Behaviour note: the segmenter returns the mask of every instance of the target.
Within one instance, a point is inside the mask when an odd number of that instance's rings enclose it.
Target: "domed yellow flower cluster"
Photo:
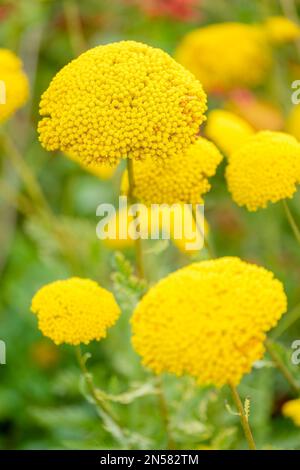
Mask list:
[[[201,82],[207,92],[222,91],[227,91],[237,87],[251,87],[259,85],[265,77],[272,63],[271,51],[267,41],[265,32],[262,27],[240,23],[228,22],[208,26],[192,31],[185,36],[178,48],[176,54],[176,59],[192,72]]]
[[[300,29],[298,25],[287,18],[283,16],[272,16],[267,19],[264,25],[266,32],[271,43],[276,44],[282,44],[290,42],[300,37]]]
[[[169,372],[179,375],[188,374],[196,378],[200,384],[212,384],[219,387],[227,383],[238,384],[245,373],[249,372],[254,362],[263,356],[265,333],[274,326],[286,310],[287,302],[282,283],[274,278],[272,273],[261,267],[244,262],[238,258],[226,257],[214,260],[195,263],[177,271],[162,280],[148,291],[136,308],[132,318],[133,338],[133,345],[137,353],[141,355],[143,364],[149,367],[156,373]]]
[[[209,113],[205,130],[205,135],[215,143],[228,158],[232,152],[238,148],[255,132],[251,125],[246,121],[244,119],[233,113],[225,110],[214,110]]]
[[[0,123],[7,119],[19,108],[25,104],[29,94],[29,86],[27,78],[22,69],[22,62],[14,53],[6,49],[0,49],[0,72],[1,90],[0,111]]]
[[[284,404],[282,408],[282,414],[287,417],[292,419],[295,425],[300,427],[300,399],[298,398],[299,399],[294,399],[289,401],[285,403]]]
[[[64,343],[75,345],[82,343],[86,344],[93,340],[99,340],[106,337],[106,330],[116,322],[120,314],[120,310],[112,294],[92,280],[78,278],[74,277],[66,280],[57,281],[44,286],[36,293],[32,300],[31,311],[37,315],[39,328],[44,335],[50,338],[58,345]]]
[[[58,150],[73,154],[87,165],[94,166],[104,163],[115,164],[122,158],[142,159],[147,158],[166,158],[183,153],[196,138],[206,110],[206,96],[201,85],[190,72],[186,70],[163,51],[132,41],[121,42],[97,47],[86,52],[66,66],[56,75],[42,97],[40,105],[40,113],[43,117],[39,124],[40,141],[47,150]]]
[[[194,145],[189,147],[188,151],[184,154],[179,154],[175,156],[170,160],[159,162],[148,159],[142,162],[138,161],[134,162],[134,185],[133,194],[138,201],[147,204],[164,204],[187,203],[194,204],[202,202],[202,196],[210,190],[210,185],[208,178],[214,175],[218,166],[222,159],[222,156],[216,146],[205,138],[199,137]],[[126,171],[122,185],[122,191],[126,193],[128,189],[128,179]]]
[[[276,202],[283,199],[292,197],[295,192],[300,181],[300,145],[294,137],[280,132],[264,131],[260,131],[252,137],[239,149],[234,152],[231,156],[226,171],[226,177],[229,191],[231,192],[233,200],[240,206],[246,206],[248,210],[255,211],[260,208],[265,208],[269,202]]]

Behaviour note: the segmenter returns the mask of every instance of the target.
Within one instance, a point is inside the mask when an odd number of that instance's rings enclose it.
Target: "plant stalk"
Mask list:
[[[266,349],[268,352],[277,368],[282,374],[286,380],[289,384],[294,393],[298,396],[300,393],[300,386],[299,386],[289,370],[274,349],[272,341],[268,339],[265,343]]]
[[[246,415],[245,414],[244,408],[238,392],[236,386],[231,383],[229,383],[229,387],[230,387],[233,399],[237,408],[239,414],[242,427],[248,444],[250,450],[256,450],[256,446],[253,437],[251,429]]]
[[[294,216],[293,216],[289,207],[286,200],[283,200],[283,205],[287,219],[291,227],[297,241],[300,245],[300,230],[295,220]]]
[[[142,241],[139,236],[135,241],[136,268],[139,278],[144,279],[145,277],[144,267],[143,262]],[[134,178],[133,162],[131,158],[127,158],[127,162],[128,182],[129,183],[128,198],[131,205],[137,202],[134,196],[134,185],[135,187]]]

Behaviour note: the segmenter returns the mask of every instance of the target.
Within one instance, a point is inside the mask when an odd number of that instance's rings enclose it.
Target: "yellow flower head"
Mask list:
[[[42,145],[48,150],[60,150],[66,153],[70,152],[87,164],[93,166],[104,163],[115,164],[122,158],[166,158],[183,152],[196,138],[206,110],[206,96],[200,83],[186,70],[163,51],[132,41],[123,41],[94,48],[81,55],[66,66],[56,75],[42,97],[40,105],[41,120],[38,128]]]
[[[227,383],[238,384],[245,373],[249,372],[254,362],[260,359],[264,353],[264,343],[266,332],[274,326],[285,311],[287,306],[286,296],[281,282],[275,279],[272,273],[261,267],[247,263],[235,257],[227,257],[213,260],[194,263],[169,275],[148,291],[136,308],[132,318],[133,338],[133,345],[137,353],[141,355],[143,364],[149,367],[156,373],[169,372],[179,375],[188,374],[196,378],[201,385],[212,384],[219,387]]]
[[[205,132],[206,136],[216,144],[226,156],[230,157],[231,153],[242,145],[254,132],[254,130],[249,123],[237,115],[231,112],[223,110],[214,110],[209,113]]]
[[[37,315],[39,328],[44,336],[51,338],[58,345],[64,343],[75,345],[82,343],[86,344],[93,340],[99,340],[106,337],[107,329],[115,323],[120,314],[120,310],[112,294],[92,280],[73,277],[75,278],[53,282],[42,287],[35,295],[32,300],[31,311]]]
[[[29,86],[27,78],[22,69],[22,62],[14,53],[6,49],[0,49],[0,124],[7,119],[19,108],[25,104],[29,94]]]
[[[287,132],[294,136],[296,139],[300,140],[300,105],[295,105],[292,109],[288,117],[286,126]]]
[[[300,427],[300,399],[298,398],[299,399],[294,399],[289,401],[285,403],[284,404],[282,408],[282,414],[287,417],[292,419],[295,425]]]
[[[199,137],[196,142],[183,154],[179,154],[175,156],[170,160],[159,162],[148,159],[142,162],[134,162],[134,189],[133,193],[137,200],[146,204],[162,204],[189,203],[194,204],[202,202],[202,195],[208,192],[211,188],[208,178],[214,175],[218,165],[222,161],[222,156],[214,144],[210,142],[205,138]],[[123,192],[127,192],[128,184],[127,172],[125,173],[122,185]]]
[[[272,62],[271,54],[264,30],[258,26],[230,22],[211,25],[192,31],[185,36],[178,48],[176,54],[176,59],[192,72],[201,82],[207,92],[226,91],[239,87],[251,87],[259,85],[264,79]]]
[[[239,149],[234,152],[231,156],[226,171],[226,176],[228,187],[234,201],[241,206],[246,206],[249,211],[255,211],[260,208],[265,208],[269,202],[275,202],[287,198],[292,198],[297,189],[297,185],[300,181],[300,145],[294,137],[280,132],[264,131],[260,131],[252,137]]]
[[[283,16],[274,16],[268,18],[264,24],[266,32],[271,43],[276,44],[282,44],[290,42],[295,40],[300,37],[300,30],[299,26],[292,21],[287,18]]]

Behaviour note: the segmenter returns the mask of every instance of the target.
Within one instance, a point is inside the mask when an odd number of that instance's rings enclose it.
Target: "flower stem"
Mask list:
[[[87,49],[87,46],[83,31],[81,20],[80,13],[76,0],[64,0],[63,2],[64,12],[70,39],[74,55],[77,56],[79,55]]]
[[[115,438],[121,442],[122,444],[129,445],[128,433],[124,430],[106,402],[105,393],[99,389],[95,387],[92,374],[88,370],[86,366],[86,360],[83,355],[80,346],[76,346],[75,350],[78,363],[82,373],[89,393],[94,402],[101,417],[107,429],[113,436]]]
[[[280,357],[276,352],[274,349],[274,344],[269,338],[265,343],[266,348],[274,363],[278,369],[282,374],[289,384],[291,388],[296,395],[300,395],[300,387]]]
[[[256,450],[256,446],[253,437],[251,429],[246,415],[244,409],[243,405],[236,387],[232,383],[228,383],[231,390],[232,396],[238,411],[240,418],[241,424],[243,428],[246,439],[250,450]]]
[[[139,236],[135,241],[135,251],[136,257],[137,273],[139,277],[139,278],[143,279],[145,276],[143,263],[142,242],[141,238]],[[133,163],[132,159],[128,158],[127,159],[128,182],[129,184],[128,196],[130,204],[131,203],[137,203],[136,199],[134,195],[134,176]]]
[[[20,153],[18,149],[8,135],[1,134],[1,143],[4,151],[9,157],[17,171],[21,177],[24,184],[28,193],[36,205],[37,208],[47,207],[48,209],[48,204],[40,187],[38,182],[23,158]]]
[[[296,239],[300,245],[300,230],[294,218],[286,201],[287,200],[283,200],[283,205],[286,215],[288,221],[291,227]]]
[[[167,437],[167,448],[168,450],[172,450],[176,449],[176,447],[172,437],[170,426],[170,420],[167,403],[164,393],[162,380],[159,376],[157,384],[159,403],[161,415],[164,425]]]
[[[78,262],[76,256],[76,249],[73,245],[73,241],[72,234],[62,225],[60,220],[53,212],[45,197],[42,189],[35,175],[22,156],[17,147],[9,136],[2,133],[0,136],[0,142],[4,152],[9,158],[22,181],[32,203],[32,209],[43,221],[47,227],[49,227],[56,238],[62,254],[65,258],[74,274],[79,274],[81,271],[81,267]],[[21,198],[16,195],[15,198],[15,203],[18,202],[20,210],[26,210],[28,214],[30,210],[27,199]],[[26,199],[27,204],[26,209],[23,203]],[[6,193],[6,197],[9,198],[9,193]]]
[[[193,205],[192,213],[194,220],[195,221],[197,230],[198,230],[203,238],[204,244],[210,258],[212,259],[216,257],[212,246],[208,238],[208,237],[205,236],[205,234],[199,225],[198,222],[196,214],[196,210],[197,210],[195,205]]]
[[[299,21],[297,12],[297,8],[294,0],[280,0],[281,7],[285,16],[293,22],[299,25]],[[300,55],[300,43],[299,39],[295,39],[295,43],[299,57]]]

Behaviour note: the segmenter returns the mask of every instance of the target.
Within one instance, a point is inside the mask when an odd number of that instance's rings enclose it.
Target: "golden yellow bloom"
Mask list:
[[[31,311],[37,315],[39,328],[44,336],[51,338],[58,345],[64,343],[75,345],[82,343],[86,344],[93,340],[99,340],[106,337],[107,329],[115,323],[120,314],[120,310],[112,294],[105,289],[100,287],[95,281],[75,277],[65,280],[60,280],[43,286],[35,295],[32,300]]]
[[[286,126],[287,132],[294,136],[297,140],[300,140],[300,105],[294,105],[288,117]]]
[[[249,211],[255,211],[260,208],[265,208],[269,202],[275,202],[287,198],[292,198],[300,181],[300,145],[294,137],[280,132],[262,131],[256,134],[247,141],[241,148],[237,150],[231,155],[228,166],[226,170],[226,176],[228,187],[234,201],[241,206],[246,206]]]
[[[227,91],[237,87],[251,87],[259,85],[264,79],[271,66],[272,60],[271,52],[263,28],[257,26],[231,22],[206,26],[188,33],[183,39],[177,50],[175,57],[200,80],[206,92]]]
[[[194,76],[161,50],[133,41],[124,41],[94,48],[86,52],[66,66],[56,75],[41,99],[40,108],[41,120],[38,128],[42,145],[48,150],[60,150],[66,153],[70,152],[83,161],[86,165],[115,164],[122,158],[144,159],[148,157],[162,159],[181,153],[196,139],[206,108],[206,96],[201,85]]]
[[[300,30],[299,26],[292,21],[287,18],[283,16],[274,16],[268,18],[264,24],[266,32],[271,43],[276,44],[282,44],[290,42],[300,37]]]
[[[0,82],[1,80],[0,89],[0,123],[7,119],[19,108],[23,106],[27,99],[29,94],[29,86],[27,78],[22,69],[22,62],[14,53],[6,49],[0,49]]]
[[[282,414],[287,417],[292,419],[295,425],[300,427],[300,399],[298,398],[299,399],[294,399],[289,401],[285,403],[284,404],[282,408]]]
[[[248,122],[234,113],[223,110],[214,110],[209,113],[205,130],[205,135],[216,144],[226,156],[230,157],[231,153],[242,145],[250,136],[254,134],[254,130]]]
[[[159,162],[148,159],[142,162],[136,161],[133,166],[134,170],[134,188],[133,193],[139,202],[147,204],[163,204],[188,203],[192,204],[201,203],[203,194],[207,193],[211,187],[208,178],[214,175],[218,165],[222,159],[222,155],[213,143],[204,138],[199,137],[194,145],[192,145],[185,154],[179,154],[175,156],[170,160]],[[126,193],[128,186],[127,171],[124,175],[122,186],[122,191]]]
[[[281,282],[274,278],[273,274],[265,269],[245,262],[236,257],[227,257],[213,260],[194,263],[169,275],[149,290],[137,306],[132,318],[133,338],[133,345],[137,353],[141,355],[143,364],[149,367],[156,373],[169,372],[179,375],[188,374],[196,378],[201,385],[213,384],[218,387],[228,383],[238,384],[245,373],[250,371],[254,362],[260,359],[264,353],[264,343],[266,332],[274,326],[287,308],[287,300]]]

